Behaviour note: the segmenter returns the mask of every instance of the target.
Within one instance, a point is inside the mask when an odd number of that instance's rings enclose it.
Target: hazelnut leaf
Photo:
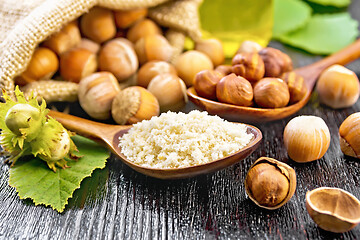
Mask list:
[[[295,47],[301,48],[311,53],[318,54],[324,54],[324,55],[333,53],[343,48],[353,42],[358,35],[358,23],[356,20],[352,19],[349,13],[337,13],[335,14],[320,14],[314,15],[304,27],[293,32],[285,34],[279,37],[280,40],[285,43]]]
[[[73,193],[76,189],[80,188],[80,184],[84,178],[90,176],[95,169],[100,168],[100,169],[105,168],[106,160],[109,156],[109,151],[92,141],[80,136],[71,137],[77,146],[79,151],[78,155],[83,155],[78,161],[69,160],[67,163],[70,168],[63,169],[59,168],[54,173],[46,164],[46,163],[38,158],[28,159],[19,159],[13,167],[9,169],[9,185],[16,188],[20,199],[31,198],[35,205],[42,204],[46,206],[50,206],[59,212],[63,212],[67,203],[69,198],[72,197]]]
[[[309,5],[302,1],[298,0],[274,0],[274,19],[273,34],[273,38],[277,38],[282,35],[286,33],[290,32],[305,26],[311,17],[312,10]]]
[[[351,2],[351,0],[308,0],[308,1],[318,4],[328,6],[342,7],[344,7],[348,6]]]

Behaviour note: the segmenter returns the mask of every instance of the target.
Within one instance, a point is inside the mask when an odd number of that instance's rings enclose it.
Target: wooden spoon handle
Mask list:
[[[303,76],[311,90],[315,83],[317,78],[321,73],[324,70],[331,65],[336,64],[344,65],[353,61],[360,57],[360,38],[353,43],[341,50],[317,62],[301,68],[297,69],[296,72]]]

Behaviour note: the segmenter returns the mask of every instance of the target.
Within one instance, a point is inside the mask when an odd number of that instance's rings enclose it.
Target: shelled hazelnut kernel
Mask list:
[[[50,79],[53,75],[58,69],[59,63],[57,56],[52,50],[45,48],[40,47],[35,50],[29,63],[25,71],[19,76],[15,78],[16,84],[22,85],[39,80],[46,79]]]
[[[259,44],[256,42],[248,40],[246,40],[242,42],[239,48],[236,53],[256,53],[260,51],[260,50],[264,48]]]
[[[165,73],[169,73],[174,75],[178,75],[173,65],[167,62],[154,60],[155,61],[150,61],[141,66],[137,74],[137,85],[147,88],[148,84],[150,83],[151,79],[158,75]]]
[[[75,48],[65,53],[60,56],[60,74],[65,80],[75,82],[79,82],[83,78],[87,76],[96,71],[97,67],[97,60],[95,54],[85,49]]]
[[[132,44],[131,42],[124,38],[117,38],[108,42],[100,49],[99,56],[99,66],[100,70],[104,71],[108,71],[114,74],[117,79],[120,82],[124,81],[128,78],[135,73],[138,68],[138,60]]]
[[[289,121],[284,130],[283,136],[284,140],[285,147],[290,158],[297,162],[308,162],[316,160],[322,158],[326,152],[329,147],[330,143],[330,133],[328,128],[326,124],[322,118],[314,116],[298,116]]]
[[[255,84],[254,89],[254,99],[257,105],[261,107],[268,108],[277,108],[286,106],[289,102],[290,96],[287,84],[283,80],[279,78],[263,78]]]
[[[135,50],[137,54],[139,61],[140,64],[144,64],[146,62],[153,60],[170,61],[171,58],[173,53],[173,49],[172,47],[164,36],[160,35],[150,35],[139,39],[135,44]]]
[[[265,72],[265,68],[264,63],[259,54],[255,53],[238,53],[233,57],[232,62],[232,72],[236,74],[237,75],[241,76],[248,80],[252,82],[255,82],[263,78]]]
[[[158,116],[160,111],[159,104],[155,96],[143,87],[136,86],[126,88],[117,94],[113,101],[111,111],[113,119],[119,124],[134,124],[143,120],[148,120],[154,116]]]
[[[194,81],[195,75],[199,72],[203,70],[211,70],[213,69],[213,65],[209,57],[203,53],[195,50],[191,50],[186,52],[185,52],[180,55],[175,62],[174,65],[177,71],[178,75],[185,83],[187,87],[188,87],[192,86]]]
[[[114,98],[121,90],[119,84],[117,80],[112,73],[108,72],[98,72],[90,75],[82,79],[79,84],[78,96],[80,105],[85,111],[88,114],[93,118],[100,120],[105,120],[110,118],[111,109],[111,105]]]
[[[216,100],[216,86],[218,83],[224,76],[223,74],[214,70],[203,70],[196,74],[194,84],[194,88],[197,94],[202,97],[212,100]]]
[[[346,155],[357,158],[360,158],[360,140],[359,136],[360,132],[360,112],[357,112],[352,114],[345,119],[342,123],[339,128],[340,146],[343,153]]]
[[[115,11],[114,16],[115,14],[115,22],[117,27],[120,28],[127,28],[129,27],[137,21],[147,16],[148,10],[147,8],[138,8],[140,9],[126,10],[119,10]]]
[[[259,50],[259,54],[264,62],[265,66],[265,77],[279,77],[285,72],[291,71],[293,69],[292,62],[291,58],[286,54],[277,49],[269,47]]]
[[[225,61],[225,56],[223,48],[221,41],[215,38],[209,38],[211,39],[206,39],[200,40],[195,43],[195,50],[202,52],[208,56],[211,60],[214,66],[217,66],[221,64]]]
[[[320,101],[328,106],[335,109],[349,107],[355,103],[359,97],[359,93],[360,87],[359,80],[354,72],[340,65],[335,64],[337,65],[333,65],[322,72],[317,82],[316,89],[319,95]]]
[[[82,38],[80,42],[76,46],[76,48],[80,48],[85,49],[95,54],[97,54],[99,52],[100,48],[100,44],[97,43],[91,40],[86,38]]]
[[[224,76],[226,76],[232,73],[233,73],[232,70],[232,66],[230,65],[220,65],[216,67],[215,70],[216,71],[220,73]]]
[[[297,74],[293,71],[289,72],[287,72],[283,74],[280,78],[284,80],[287,84],[289,89],[290,96],[290,100],[289,103],[292,104],[293,104],[299,101],[304,97],[307,92],[307,88],[305,84],[304,79],[303,77]]]
[[[144,19],[137,22],[131,27],[130,28],[127,33],[127,37],[131,42],[136,43],[140,38],[151,35],[161,35],[162,33],[161,29],[160,28],[156,23],[149,19]]]
[[[113,13],[111,10],[99,7],[94,7],[87,13],[83,15],[80,21],[80,25],[81,31],[85,36],[98,43],[102,43],[110,39],[114,38],[116,33],[116,29],[114,17]]]
[[[50,36],[48,39],[43,42],[43,46],[49,48],[59,55],[69,50],[79,44],[81,40],[81,34],[76,21],[73,21],[64,26],[60,31]]]
[[[151,92],[157,99],[159,103],[160,109],[162,112],[170,110],[171,111],[177,111],[181,109],[185,105],[188,100],[186,92],[186,85],[177,75],[166,73],[155,76],[151,81],[146,89]]]
[[[220,102],[232,104],[240,106],[251,106],[253,103],[253,89],[249,81],[242,77],[234,75],[233,73],[229,75],[222,78],[218,83],[216,87],[216,97]]]

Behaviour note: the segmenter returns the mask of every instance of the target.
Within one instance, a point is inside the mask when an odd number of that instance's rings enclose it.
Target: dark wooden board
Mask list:
[[[360,110],[360,99],[353,107],[336,111],[319,104],[316,94],[313,94],[312,99],[297,115],[315,115],[324,119],[331,131],[331,141],[330,148],[322,159],[311,163],[299,164],[289,160],[284,148],[282,135],[285,125],[292,117],[279,121],[256,125],[262,130],[264,137],[262,144],[252,155],[236,165],[215,173],[190,179],[170,181],[157,180],[137,173],[112,156],[105,169],[95,171],[92,177],[85,179],[70,201],[64,213],[60,214],[49,208],[34,205],[31,200],[20,200],[14,189],[8,186],[8,165],[0,164],[0,239],[217,239],[353,239],[360,238],[360,226],[355,227],[352,231],[342,234],[335,234],[319,229],[309,216],[305,208],[305,195],[308,190],[323,186],[339,187],[348,191],[360,199],[360,161],[343,155],[339,147],[338,128],[342,121],[349,115]],[[297,189],[292,199],[280,209],[273,211],[262,209],[253,204],[246,195],[243,182],[250,165],[261,156],[272,157],[286,162],[296,170],[297,178]],[[303,66],[319,59],[319,58],[276,43],[270,45],[285,50],[292,58],[296,66]],[[354,1],[350,10],[355,18],[360,19],[360,1]],[[348,66],[360,75],[360,60]],[[192,104],[188,104],[186,111],[195,108]]]

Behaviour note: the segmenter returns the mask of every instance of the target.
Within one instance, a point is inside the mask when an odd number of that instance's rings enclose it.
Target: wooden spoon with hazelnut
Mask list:
[[[256,122],[265,122],[277,120],[285,118],[299,111],[309,100],[314,86],[321,72],[331,65],[336,64],[344,65],[360,57],[360,38],[357,41],[336,53],[312,64],[294,70],[295,73],[303,77],[306,88],[306,92],[300,100],[295,103],[285,107],[275,108],[246,107],[223,103],[214,101],[198,96],[194,88],[192,87],[187,90],[188,95],[190,100],[203,109],[207,111],[211,114],[218,115],[226,119],[233,121]]]
[[[64,127],[71,131],[75,132],[80,135],[103,143],[128,166],[141,173],[153,177],[163,179],[178,179],[191,177],[216,171],[227,167],[234,164],[250,155],[259,145],[263,135],[259,129],[250,125],[246,125],[248,133],[252,133],[254,136],[248,145],[236,152],[226,157],[207,163],[189,167],[161,169],[162,168],[149,168],[137,165],[127,159],[125,155],[121,151],[119,144],[120,139],[131,127],[131,125],[113,125],[96,122],[55,111],[50,111],[48,115],[54,118],[64,125]]]

